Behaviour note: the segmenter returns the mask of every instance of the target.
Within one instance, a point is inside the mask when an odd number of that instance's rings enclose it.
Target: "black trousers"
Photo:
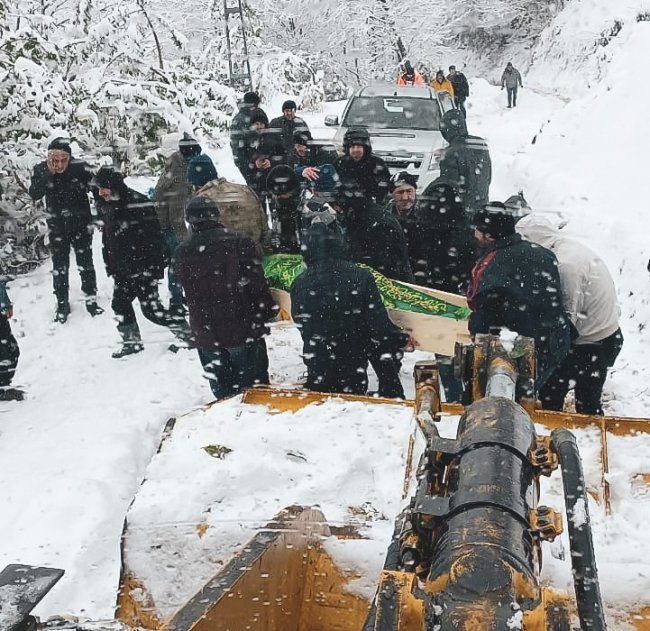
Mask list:
[[[70,248],[74,250],[78,269],[80,274],[82,291],[88,296],[94,296],[97,290],[96,277],[93,263],[92,250],[92,233],[86,225],[79,229],[71,231],[61,231],[50,229],[49,237],[53,268],[53,288],[58,300],[68,300],[69,280]]]
[[[163,307],[159,296],[157,279],[140,275],[128,276],[114,276],[114,288],[111,306],[121,326],[128,326],[136,323],[136,318],[132,303],[137,298],[140,304],[143,315],[153,323],[171,328],[179,323],[179,317],[171,314]]]
[[[381,351],[381,349],[373,349],[369,355],[369,360],[371,365],[377,376],[378,382],[378,395],[387,398],[396,398],[405,399],[405,395],[400,376],[402,353],[386,353]]]
[[[260,338],[242,346],[222,348],[214,350],[206,350],[198,349],[199,357],[210,383],[211,389],[216,399],[220,400],[238,393],[244,389],[259,384],[269,384],[267,347],[264,338]]]
[[[571,388],[575,389],[576,409],[578,413],[593,415],[603,415],[601,401],[602,391],[607,375],[607,369],[613,365],[623,345],[623,337],[619,328],[615,333],[595,344],[572,345],[570,352],[541,389],[539,394],[544,408],[549,410],[562,411],[566,395]]]
[[[4,315],[0,314],[0,386],[9,386],[12,380],[17,366],[20,353],[17,341],[12,333],[9,321]]]

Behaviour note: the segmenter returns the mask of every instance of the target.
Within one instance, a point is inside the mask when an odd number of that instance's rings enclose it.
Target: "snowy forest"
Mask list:
[[[240,95],[230,86],[224,28],[224,4],[219,0],[204,1],[92,0],[1,0],[0,5],[0,135],[2,158],[0,185],[3,243],[0,260],[9,274],[28,270],[43,256],[44,218],[26,194],[30,169],[41,157],[48,140],[59,134],[73,138],[77,152],[96,164],[116,154],[127,172],[152,173],[164,163],[159,151],[161,137],[168,132],[185,131],[214,138],[226,132]],[[290,94],[306,109],[318,108],[322,101],[345,98],[352,89],[371,80],[395,78],[401,61],[409,59],[427,75],[453,57],[457,64],[471,63],[475,75],[500,62],[505,50],[528,48],[562,6],[565,0],[318,0],[251,0],[243,5],[254,85],[267,102],[276,94]],[[233,31],[234,61],[242,57],[241,33]]]

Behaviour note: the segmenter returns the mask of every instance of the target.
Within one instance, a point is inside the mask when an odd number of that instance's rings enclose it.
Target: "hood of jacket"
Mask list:
[[[527,240],[549,249],[552,249],[561,236],[558,230],[547,217],[537,214],[529,214],[518,221],[515,227],[516,231],[520,234]]]
[[[343,235],[336,225],[326,225],[323,223],[314,223],[304,234],[301,248],[304,260],[308,266],[323,262],[343,259],[345,254],[345,245]]]
[[[466,137],[468,134],[466,122],[464,117],[460,111],[455,108],[444,113],[440,123],[440,130],[443,137],[449,142],[458,137]]]

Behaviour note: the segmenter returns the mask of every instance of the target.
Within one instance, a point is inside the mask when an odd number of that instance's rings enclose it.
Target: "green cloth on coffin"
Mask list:
[[[391,280],[369,267],[358,263],[359,267],[367,270],[373,275],[384,304],[387,308],[410,312],[449,318],[460,321],[467,320],[471,312],[469,308],[455,305],[434,297],[397,281]],[[302,256],[291,254],[275,254],[266,258],[263,263],[265,276],[269,284],[270,288],[289,292],[292,283],[306,268]]]

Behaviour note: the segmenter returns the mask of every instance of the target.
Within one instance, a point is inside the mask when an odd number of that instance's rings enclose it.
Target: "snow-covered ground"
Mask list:
[[[12,325],[23,352],[15,381],[28,392],[24,403],[0,403],[0,564],[21,562],[65,568],[67,574],[38,610],[39,615],[74,614],[97,618],[112,617],[119,571],[120,541],[124,515],[157,448],[164,422],[212,399],[194,352],[168,353],[172,335],[139,317],[146,351],[120,362],[109,357],[119,341],[110,309],[111,282],[104,275],[96,237],[95,254],[101,303],[108,312],[93,320],[84,310],[74,265],[71,274],[73,313],[65,327],[50,323],[54,306],[48,265],[14,282],[9,289],[16,308]],[[517,109],[505,110],[505,93],[484,81],[474,80],[467,113],[470,131],[489,139],[494,165],[492,197],[500,200],[522,189],[533,208],[568,221],[567,232],[588,244],[607,261],[617,283],[623,311],[621,323],[626,343],[605,390],[607,412],[631,416],[650,416],[649,343],[644,330],[649,319],[647,262],[649,249],[643,221],[650,193],[645,145],[650,137],[650,121],[645,110],[650,89],[640,78],[648,74],[650,62],[650,23],[626,24],[625,39],[604,80],[574,100],[552,95],[541,79],[553,77],[538,70],[530,89],[525,75]],[[611,446],[611,462],[625,468],[619,478],[612,480],[614,509],[619,516],[606,521],[597,505],[591,507],[596,525],[596,553],[606,571],[603,593],[606,599],[616,599],[627,586],[630,598],[640,601],[648,589],[649,556],[643,531],[648,515],[648,502],[621,503],[630,492],[628,473],[650,461],[650,445],[622,438]],[[296,383],[302,372],[299,335],[290,326],[276,325],[269,340],[272,383]],[[222,175],[236,177],[226,142],[210,151]],[[599,456],[597,446],[587,437],[580,438],[589,475],[594,478]],[[548,554],[550,575],[566,582],[568,561],[558,564]],[[314,127],[325,113],[339,112],[342,104],[326,104],[325,110],[307,118]],[[404,378],[412,394],[411,372],[415,354],[405,363]],[[556,509],[560,504],[556,486],[548,489],[555,498]],[[321,126],[316,136],[324,137],[332,131]]]

